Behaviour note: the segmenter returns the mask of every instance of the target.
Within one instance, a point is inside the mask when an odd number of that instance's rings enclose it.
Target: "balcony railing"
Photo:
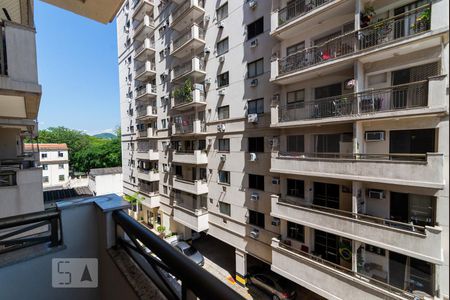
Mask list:
[[[150,42],[148,43],[147,44],[145,40],[137,47],[136,46],[135,53],[138,54],[144,50],[147,47],[151,49],[154,49],[155,47],[155,41],[153,40],[149,40]]]
[[[204,92],[198,90],[198,92],[196,91],[192,91],[190,95],[191,96],[183,96],[185,95],[178,96],[174,96],[174,106],[182,105],[185,104],[193,102],[194,100],[198,102],[204,102],[206,101]],[[195,99],[195,97],[198,93],[198,99]]]
[[[151,115],[156,115],[157,113],[157,108],[153,106],[151,106],[151,110],[147,107],[149,106],[143,106],[145,107],[140,107],[136,110],[137,118],[146,117],[144,116],[149,116],[149,113],[153,114]]]
[[[418,8],[376,23],[365,28],[350,32],[332,39],[322,44],[305,49],[278,60],[278,71],[279,75],[286,74],[297,71],[341,57],[356,53],[363,50],[382,45],[426,31],[430,29],[431,20],[422,20],[418,18],[421,14],[425,13],[431,9],[431,5],[427,4]]]
[[[136,71],[136,76],[140,76],[141,75],[145,72],[147,71],[151,71],[156,72],[156,67],[154,62],[146,62],[143,66],[139,67]]]
[[[175,20],[185,12],[191,7],[191,0],[186,0],[182,5],[178,7],[176,11],[172,13],[172,20]],[[204,0],[197,0],[198,4],[196,4],[200,7],[204,8]]]
[[[316,153],[294,152],[287,152],[280,151],[278,154],[278,158],[283,159],[336,159],[359,160],[384,160],[407,161],[427,161],[427,154],[403,153],[397,153],[375,154],[351,153],[329,153],[331,152],[324,153],[314,152]]]
[[[141,31],[140,30],[141,28],[145,26],[149,26],[154,27],[155,23],[153,18],[149,17],[148,22],[147,21],[145,18],[139,22],[134,24],[133,28],[135,32]]]
[[[195,37],[194,34],[194,32],[192,28],[189,28],[188,31],[187,31],[175,40],[174,39],[173,46],[173,51],[175,51],[184,44],[191,39]],[[198,38],[204,40],[205,36],[205,29],[198,27]]]
[[[195,61],[198,60],[199,64],[199,70],[204,71],[205,69],[205,62],[202,58],[198,57],[196,57],[180,65],[175,66],[173,72],[174,70],[174,78],[180,77],[190,72],[195,70],[194,67]]]
[[[3,22],[0,22],[0,75],[6,76],[7,74],[8,76],[7,67],[6,49],[5,38],[5,27]]]
[[[428,106],[428,80],[421,81],[378,89],[365,91],[357,93],[347,94],[314,100],[309,102],[297,104],[289,104],[284,106],[280,106],[278,110],[279,116],[279,122],[284,122],[332,117],[337,117],[357,115],[363,113],[372,113],[401,110]]]
[[[123,211],[114,211],[113,218],[116,223],[128,236],[130,240],[126,240],[121,237],[117,236],[118,243],[123,246],[143,270],[149,269],[153,271],[147,273],[152,280],[157,284],[163,294],[169,299],[193,299],[192,294],[201,299],[243,299],[240,295],[228,287],[218,279],[175,250],[172,246],[147,229],[141,224],[128,215]],[[177,288],[178,286],[174,284],[178,279],[181,283],[181,289]],[[172,279],[169,274],[175,276],[177,280]]]
[[[323,5],[333,1],[334,0],[303,0],[299,1],[294,1],[290,4],[283,8],[278,11],[278,26],[283,25],[312,11],[322,6]]]
[[[152,85],[144,85],[142,86],[138,86],[140,87],[136,88],[136,98],[140,97],[147,93],[152,93],[156,94],[156,86]]]

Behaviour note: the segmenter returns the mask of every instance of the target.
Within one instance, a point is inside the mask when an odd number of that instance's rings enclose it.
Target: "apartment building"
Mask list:
[[[38,81],[37,71],[35,35],[33,16],[33,8],[32,1],[0,1],[1,10],[0,37],[0,218],[44,210],[42,187],[42,169],[36,165],[40,158],[32,153],[27,153],[24,148],[24,141],[26,137],[34,138],[37,133],[37,116],[39,109],[41,93],[41,87]]]
[[[236,280],[245,285],[248,255],[270,265],[272,270],[327,298],[354,299],[379,298],[448,297],[448,12],[448,1],[365,1],[361,0],[267,1],[213,1],[205,0],[169,1],[129,1],[123,5],[117,16],[123,152],[124,194],[141,194],[143,222],[158,223],[188,239],[194,232],[204,232],[235,247]]]
[[[39,158],[42,169],[42,181],[44,190],[50,190],[52,189],[66,187],[70,179],[69,174],[68,148],[65,143],[61,144],[54,144],[49,143],[45,144],[25,144],[25,150],[29,153],[35,151]]]

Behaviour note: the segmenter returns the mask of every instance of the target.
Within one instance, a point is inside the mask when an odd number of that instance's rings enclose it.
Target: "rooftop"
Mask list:
[[[102,175],[118,174],[122,173],[122,167],[113,167],[109,168],[101,168],[91,169],[89,173],[89,175],[95,176]]]
[[[56,143],[42,143],[38,144],[24,144],[24,148],[26,152],[29,152],[34,150],[45,151],[55,151],[68,150],[68,148],[67,144],[63,143],[60,144]]]

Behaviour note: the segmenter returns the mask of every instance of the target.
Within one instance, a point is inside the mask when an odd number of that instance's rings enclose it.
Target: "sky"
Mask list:
[[[35,1],[35,24],[37,33],[36,38],[39,81],[42,86],[42,96],[38,118],[40,130],[50,127],[62,126],[87,132],[89,134],[95,134],[103,132],[110,132],[116,127],[120,125],[120,115],[116,31],[116,26],[115,22],[105,25],[63,10],[40,1]]]

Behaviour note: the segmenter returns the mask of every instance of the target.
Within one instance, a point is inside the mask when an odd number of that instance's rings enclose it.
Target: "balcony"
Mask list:
[[[141,81],[148,81],[156,76],[156,68],[155,63],[150,61],[146,61],[142,66],[137,69],[135,73],[136,75],[135,79]]]
[[[143,199],[141,202],[141,204],[149,209],[151,209],[156,208],[160,206],[160,196],[158,192],[149,193],[149,194],[140,192],[140,196],[144,198]]]
[[[159,160],[159,153],[157,150],[151,149],[146,149],[148,150],[142,149],[138,149],[136,153],[136,159],[146,160],[155,161]]]
[[[177,31],[181,31],[185,28],[189,27],[197,20],[205,14],[204,5],[204,0],[187,0],[178,6],[176,10],[172,12],[170,19],[170,27]]]
[[[352,122],[356,119],[360,120],[391,117],[392,118],[422,114],[444,113],[446,109],[443,99],[445,99],[445,76],[437,76],[427,80],[383,88],[367,90],[362,92],[342,95],[326,98],[311,100],[304,103],[278,106],[274,105],[271,110],[272,114],[272,126],[277,127],[310,125],[318,123]]]
[[[176,222],[180,223],[189,228],[198,232],[208,230],[209,226],[208,219],[209,221],[208,215],[208,211],[202,208],[196,209],[190,209],[179,205],[175,200],[173,208],[173,217]]]
[[[155,43],[153,38],[145,38],[143,42],[138,45],[135,49],[134,59],[143,62],[147,61],[151,61],[151,55],[152,57],[155,53]]]
[[[137,131],[138,138],[150,138],[155,136],[156,130],[151,127],[146,128],[148,129],[142,130]]]
[[[142,42],[145,38],[149,37],[153,34],[155,27],[154,21],[152,17],[147,15],[143,18],[143,20],[138,23],[134,26],[134,40]]]
[[[333,263],[327,261],[302,250],[291,247],[274,238],[272,241],[272,270],[289,279],[302,285],[326,298],[332,298],[356,300],[361,299],[417,299],[413,294],[390,285],[386,283]]]
[[[431,9],[431,5],[428,4],[421,7],[387,19],[361,29],[347,33],[327,41],[323,44],[304,49],[288,56],[273,61],[271,67],[271,80],[281,84],[289,84],[301,79],[302,71],[310,70],[332,65],[337,67],[337,63],[351,63],[353,59],[365,55],[365,63],[370,61],[369,53],[375,61],[382,59],[380,52],[383,51],[383,57],[391,56],[395,53],[400,53],[404,54],[438,45],[439,37],[430,37],[429,43],[422,43],[416,47],[411,47],[408,43],[413,42],[430,30],[431,21],[419,21],[418,16]],[[404,30],[405,24],[409,24],[411,18],[415,18],[415,23],[406,30]]]
[[[135,4],[134,9],[134,11],[132,15],[132,18],[137,21],[141,21],[144,17],[146,15],[153,15],[154,1],[155,0],[140,0]]]
[[[442,236],[440,227],[418,226],[407,223],[403,223],[356,213],[314,205],[302,199],[295,200],[289,199],[282,199],[275,195],[271,196],[271,215],[278,218],[295,222],[315,229],[322,230],[341,236],[356,240],[393,251],[400,249],[406,255],[433,262],[434,263],[442,263],[441,251],[442,247]]]
[[[208,162],[208,156],[206,151],[204,150],[177,150],[173,152],[172,162],[176,163],[189,164],[198,165],[207,164]]]
[[[149,105],[142,105],[136,109],[136,120],[148,120],[157,118],[157,109],[155,106]]]
[[[193,120],[195,121],[187,121],[180,123],[174,123],[172,126],[172,134],[178,135],[182,135],[191,134],[191,135],[202,134],[206,133],[206,123],[203,121],[197,120]]]
[[[171,50],[172,48],[171,55],[176,57],[181,58],[186,56],[205,46],[205,29],[202,28],[195,24],[185,32],[179,35],[179,37],[172,41]]]
[[[8,245],[7,251],[0,251],[2,294],[2,298],[13,299],[35,299],[37,294],[47,299],[69,299],[74,297],[81,299],[109,299],[113,300],[126,299],[134,300],[141,299],[189,299],[186,294],[203,299],[244,299],[225,284],[178,252],[170,245],[128,215],[123,209],[129,208],[129,204],[116,195],[80,199],[57,204],[57,210],[17,216],[0,220],[0,230],[14,233],[13,239],[8,241],[2,239],[0,243]],[[87,266],[91,280],[86,282],[80,281],[86,262],[71,261],[72,280],[70,288],[52,288],[52,260],[62,258],[91,258]],[[32,234],[33,228],[44,225],[50,229],[44,234]],[[53,272],[54,284],[67,283],[67,277],[56,278]],[[72,288],[78,284],[86,288]],[[95,265],[91,264],[92,260],[98,261]],[[67,268],[69,262],[65,262]]]
[[[151,182],[159,181],[160,180],[160,176],[158,170],[152,169],[147,169],[137,168],[138,172],[137,177],[140,179]]]
[[[437,189],[444,188],[444,155],[439,153],[415,154],[354,154],[306,153],[288,153],[280,152],[272,156],[270,172],[288,174],[326,178],[335,178],[366,182],[371,182]]]
[[[173,93],[171,109],[181,111],[188,110],[189,110],[193,108],[197,108],[206,106],[206,102],[205,93],[202,91],[198,89],[194,89],[190,94],[189,96],[181,95],[179,95],[175,92]],[[184,87],[180,87],[181,90]]]
[[[136,88],[136,93],[135,100],[145,100],[149,99],[156,98],[156,86],[152,84],[148,83],[148,84],[143,85]]]
[[[181,80],[188,76],[195,80],[203,78],[206,74],[205,69],[205,62],[203,58],[195,57],[190,60],[174,67],[172,71],[172,82]]]
[[[173,183],[173,189],[179,190],[188,193],[196,195],[208,194],[208,186],[206,180],[190,180],[184,179],[180,177],[175,177]]]

